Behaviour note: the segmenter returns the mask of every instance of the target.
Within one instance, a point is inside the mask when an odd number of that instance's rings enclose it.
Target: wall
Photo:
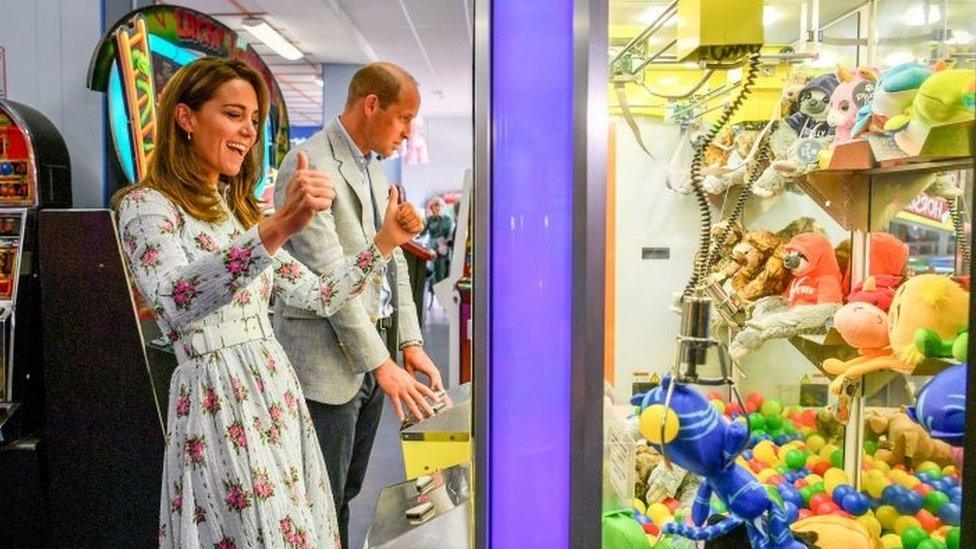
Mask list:
[[[430,160],[429,164],[417,165],[403,165],[403,183],[412,202],[418,205],[425,205],[427,200],[434,195],[448,191],[461,190],[463,183],[464,172],[472,167],[473,129],[471,117],[446,117],[426,119],[426,131]]]
[[[679,195],[665,186],[665,171],[679,141],[679,128],[646,118],[637,119],[643,136],[655,158],[649,158],[637,145],[631,130],[622,119],[616,118],[617,155],[615,159],[617,176],[616,217],[616,345],[616,388],[618,398],[628,397],[633,370],[649,370],[664,374],[672,363],[675,339],[679,329],[679,316],[669,310],[676,292],[680,292],[689,278],[698,237],[699,215],[693,197]],[[790,391],[804,374],[813,374],[817,371],[786,341],[767,343],[762,351],[744,360],[743,373],[747,378],[739,388],[745,392],[758,390],[769,396],[780,397],[780,391]],[[745,212],[747,227],[779,230],[797,217],[810,216],[822,222],[835,246],[848,235],[811,201],[802,196],[786,193],[777,202],[761,204],[754,198]],[[671,255],[669,260],[641,260],[641,247],[670,247]],[[681,163],[687,167],[691,157]]]
[[[104,155],[102,94],[87,90],[86,79],[90,57],[101,36],[102,22],[102,2],[98,0],[0,0],[0,44],[6,48],[8,99],[29,105],[46,115],[62,134],[69,150],[72,170],[73,202],[76,207],[103,207]]]

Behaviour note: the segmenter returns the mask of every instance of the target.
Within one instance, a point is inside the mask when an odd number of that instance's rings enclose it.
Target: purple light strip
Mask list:
[[[494,0],[491,7],[492,118],[491,123],[492,178],[491,195],[491,331],[489,546],[495,549],[569,546],[571,331],[572,327],[573,69],[573,0]]]

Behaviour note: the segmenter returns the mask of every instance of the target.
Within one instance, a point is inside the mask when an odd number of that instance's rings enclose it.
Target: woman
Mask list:
[[[319,278],[281,249],[284,242],[330,206],[335,193],[326,175],[309,170],[303,155],[281,208],[264,220],[253,195],[260,168],[260,132],[268,112],[268,93],[260,76],[241,61],[204,58],[183,67],[166,85],[159,104],[156,146],[143,182],[115,197],[124,251],[141,293],[152,307],[161,330],[169,336],[180,363],[174,373],[170,388],[161,505],[160,545],[206,547],[339,547],[339,540],[331,491],[323,459],[297,378],[269,326],[267,313],[270,296],[328,317],[361,291],[365,280],[388,259],[393,249],[420,231],[422,223],[412,207],[398,207],[394,190],[375,242],[348,261],[339,256]]]
[[[428,248],[436,253],[436,257],[433,261],[433,273],[430,280],[431,286],[449,276],[449,268],[451,247],[450,242],[453,237],[454,229],[454,224],[451,217],[443,214],[445,204],[442,198],[436,196],[428,203],[428,214],[425,227],[422,234],[428,236]]]

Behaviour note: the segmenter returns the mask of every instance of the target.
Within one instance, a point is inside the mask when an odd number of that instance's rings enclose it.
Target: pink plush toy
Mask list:
[[[840,83],[831,94],[827,119],[828,125],[835,128],[835,146],[852,140],[851,134],[859,107],[870,102],[870,95],[873,91],[873,85],[877,82],[878,76],[876,69],[862,66],[853,71],[843,67],[838,67],[837,76]],[[857,97],[857,94],[864,94],[864,97]],[[869,82],[871,85],[861,85]]]

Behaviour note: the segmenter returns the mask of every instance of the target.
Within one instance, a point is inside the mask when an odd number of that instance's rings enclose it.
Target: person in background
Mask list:
[[[420,236],[428,236],[428,246],[437,256],[432,262],[432,274],[429,279],[431,286],[444,279],[449,275],[451,250],[451,243],[454,233],[454,222],[451,216],[447,215],[445,211],[446,207],[443,198],[435,197],[428,202],[428,213],[425,226]]]
[[[340,538],[329,478],[303,394],[289,360],[275,338],[267,318],[270,297],[311,314],[329,317],[357,296],[398,246],[419,232],[423,222],[412,208],[397,207],[394,195],[385,209],[381,230],[346,258],[339,254],[328,257],[328,268],[315,275],[281,248],[284,242],[331,206],[335,191],[327,175],[309,169],[304,155],[284,183],[285,193],[274,216],[263,217],[254,194],[261,164],[261,132],[268,113],[268,94],[263,78],[241,61],[202,57],[180,69],[167,84],[159,102],[156,144],[144,180],[113,198],[126,261],[162,332],[168,335],[179,362],[170,384],[158,538],[162,547],[340,547]]]
[[[383,408],[383,393],[389,396],[399,420],[404,420],[404,405],[417,420],[434,414],[428,399],[435,399],[434,391],[442,389],[441,374],[423,349],[423,342],[403,251],[396,249],[392,261],[367,278],[364,292],[326,320],[286,303],[275,304],[275,331],[298,373],[319,438],[333,486],[343,548],[348,548],[349,503],[361,489]],[[316,273],[328,269],[335,254],[348,256],[357,252],[377,231],[380,212],[387,207],[388,184],[378,157],[390,157],[400,142],[409,137],[411,122],[419,110],[420,96],[416,82],[406,71],[390,63],[380,62],[364,66],[352,76],[343,113],[287,155],[280,168],[275,198],[278,205],[287,197],[284,183],[295,172],[300,152],[307,154],[311,167],[328,173],[336,183],[336,196],[332,209],[316,215],[309,225],[284,246]],[[429,377],[429,388],[414,378],[415,371]],[[397,365],[398,351],[403,353],[404,369]]]

